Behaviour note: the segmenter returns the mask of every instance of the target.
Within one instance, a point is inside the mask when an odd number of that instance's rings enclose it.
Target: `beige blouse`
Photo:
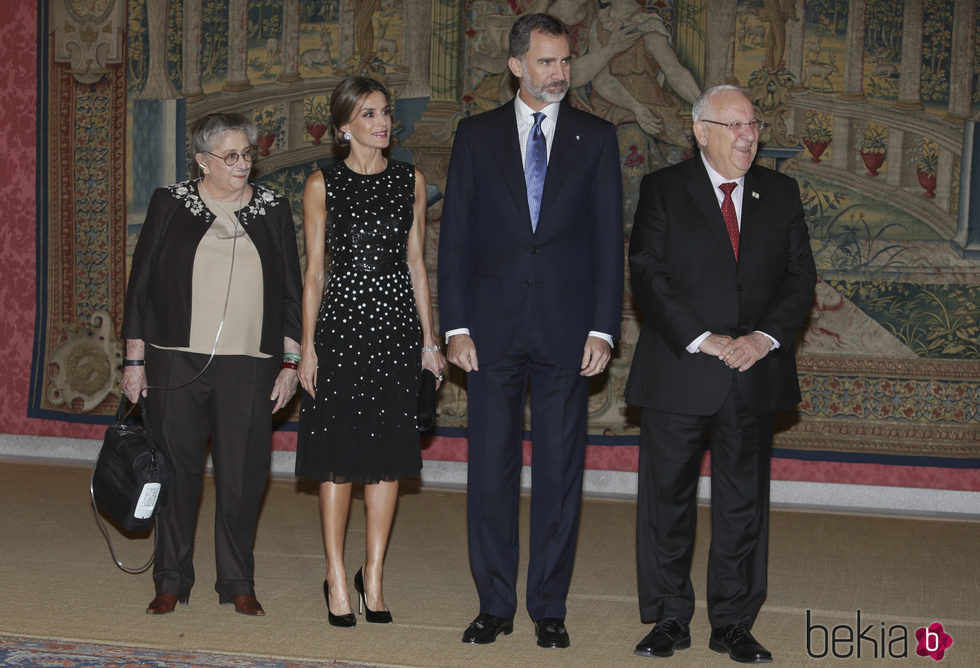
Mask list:
[[[260,352],[263,305],[263,281],[260,257],[252,241],[241,225],[236,225],[236,209],[239,201],[229,202],[217,201],[202,191],[201,198],[216,217],[199,244],[195,255],[193,271],[190,339],[188,347],[174,347],[169,349],[210,355],[213,348],[218,355],[244,355],[263,358],[270,357]],[[226,294],[228,299],[227,312],[225,308]]]

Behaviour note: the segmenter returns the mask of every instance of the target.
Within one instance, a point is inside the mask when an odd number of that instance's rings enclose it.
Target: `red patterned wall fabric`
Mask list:
[[[0,227],[0,302],[3,306],[3,333],[0,340],[0,432],[7,433],[85,437],[96,437],[100,430],[91,426],[27,418],[35,314],[36,222],[37,116],[40,111],[37,106],[37,54],[35,49],[39,6],[34,3],[8,3],[5,9],[5,20],[0,23],[0,43],[3,53],[5,75],[0,82],[0,125],[3,129],[5,155],[4,166],[0,171],[0,194],[5,207],[4,223]]]

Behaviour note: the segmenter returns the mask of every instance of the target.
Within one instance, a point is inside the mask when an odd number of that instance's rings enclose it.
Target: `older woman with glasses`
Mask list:
[[[144,395],[157,443],[172,462],[175,474],[166,505],[157,517],[154,577],[156,595],[146,610],[149,615],[173,612],[177,602],[186,603],[194,582],[193,545],[206,453],[209,442],[216,480],[215,546],[218,599],[245,615],[265,614],[255,596],[253,547],[259,511],[268,476],[271,456],[271,415],[285,406],[296,391],[301,332],[301,281],[295,230],[288,200],[265,187],[249,183],[257,135],[256,127],[239,114],[212,114],[194,123],[189,134],[199,178],[155,190],[133,257],[121,333],[127,344],[121,389],[132,402]]]

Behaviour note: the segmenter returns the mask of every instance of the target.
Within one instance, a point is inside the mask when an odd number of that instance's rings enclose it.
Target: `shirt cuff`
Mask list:
[[[613,336],[602,332],[595,331],[589,331],[588,336],[600,338],[607,342],[607,343],[612,349],[614,346]]]
[[[698,337],[690,344],[685,348],[690,354],[699,353],[699,346],[711,333],[710,331],[706,331]]]
[[[470,333],[469,328],[458,328],[445,332],[445,341],[448,346],[449,338],[455,335],[462,334],[469,335]]]
[[[771,336],[764,332],[760,330],[755,330],[754,333],[759,333],[763,335],[769,339],[771,343],[770,352],[780,347],[779,342]]]

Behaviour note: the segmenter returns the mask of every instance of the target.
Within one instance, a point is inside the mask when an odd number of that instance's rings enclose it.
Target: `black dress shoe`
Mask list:
[[[767,663],[772,661],[772,655],[749,633],[749,626],[744,623],[738,623],[713,629],[709,642],[709,648],[717,652],[728,653],[732,660],[743,663]]]
[[[669,657],[673,655],[675,650],[689,649],[691,642],[688,624],[677,617],[667,617],[658,621],[654,627],[635,648],[634,653],[639,656],[662,657]]]
[[[555,618],[543,618],[535,622],[535,633],[537,637],[537,646],[547,648],[566,648],[570,646],[570,641],[568,633],[563,620]]]
[[[473,621],[464,632],[462,639],[462,643],[479,644],[488,644],[494,642],[499,634],[510,634],[513,630],[513,619],[497,617],[493,615],[480,613]]]

